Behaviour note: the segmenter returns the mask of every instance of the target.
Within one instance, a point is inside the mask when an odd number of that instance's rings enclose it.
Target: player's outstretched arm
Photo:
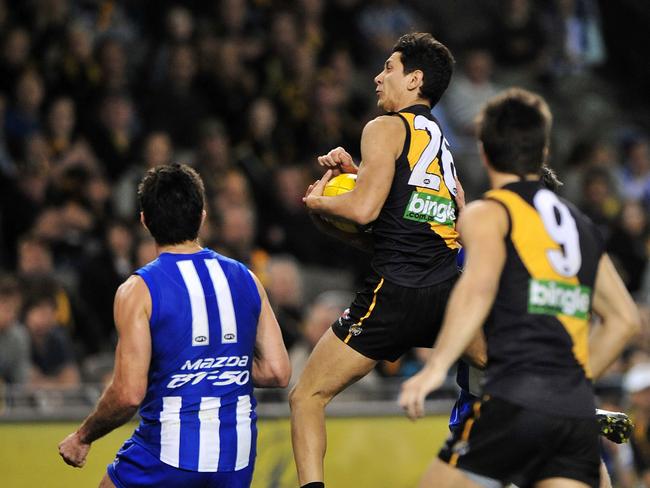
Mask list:
[[[261,310],[258,325],[255,344],[255,355],[252,370],[253,383],[257,387],[279,387],[284,388],[288,385],[291,374],[291,367],[288,354],[283,341],[280,328],[264,288],[257,277],[252,272],[261,300]]]
[[[389,193],[395,170],[395,162],[400,156],[406,135],[404,124],[398,117],[386,116],[381,116],[368,123],[365,127],[361,139],[361,148],[362,162],[358,169],[355,188],[350,192],[332,197],[322,197],[322,191],[332,173],[330,172],[328,178],[324,178],[309,191],[304,200],[306,205],[312,212],[340,217],[361,225],[365,225],[375,220],[379,214]]]
[[[630,339],[640,330],[641,318],[637,307],[622,281],[608,255],[604,254],[600,260],[596,280],[593,301],[593,310],[602,318],[602,322],[593,332],[590,338],[590,356],[589,363],[592,377],[598,378],[620,354]]]
[[[113,377],[110,383],[102,395],[94,411],[87,417],[78,430],[67,437],[59,444],[59,453],[67,464],[77,467],[83,467],[92,442],[100,438],[130,420],[135,413],[146,393],[148,372],[151,355],[151,339],[149,325],[151,313],[151,300],[147,286],[139,276],[131,276],[117,291],[114,304],[114,315],[118,336]]]
[[[476,337],[488,315],[495,298],[501,273],[506,259],[506,251],[504,238],[508,230],[508,219],[505,209],[495,202],[487,200],[481,200],[468,205],[459,218],[458,229],[465,242],[466,262],[464,271],[451,294],[445,313],[442,327],[432,353],[423,369],[404,384],[398,402],[410,418],[414,419],[424,415],[424,400],[427,394],[441,386],[450,368]]]

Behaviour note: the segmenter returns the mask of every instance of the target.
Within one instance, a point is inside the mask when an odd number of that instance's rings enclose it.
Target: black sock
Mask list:
[[[301,488],[325,488],[324,482],[311,482],[301,486]]]

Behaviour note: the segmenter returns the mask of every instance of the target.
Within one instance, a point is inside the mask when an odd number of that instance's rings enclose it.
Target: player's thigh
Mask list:
[[[576,480],[565,478],[550,478],[538,482],[533,485],[537,488],[590,488],[590,485]]]
[[[480,488],[480,486],[468,478],[463,472],[436,458],[432,462],[427,469],[419,484],[419,488]]]
[[[111,479],[107,473],[105,473],[104,476],[100,482],[99,487],[100,488],[116,488]]]
[[[365,356],[348,346],[335,335],[332,330],[328,329],[319,341],[310,356],[304,370],[292,392],[291,396],[295,400],[308,396],[318,396],[323,400],[328,401],[345,388],[370,372],[377,362]]]

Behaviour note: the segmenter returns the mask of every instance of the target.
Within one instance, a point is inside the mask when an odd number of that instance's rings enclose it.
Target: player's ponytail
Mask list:
[[[552,168],[545,163],[540,169],[540,180],[543,186],[548,189],[555,192],[559,189],[560,186],[563,186],[563,182],[559,180],[558,176]]]

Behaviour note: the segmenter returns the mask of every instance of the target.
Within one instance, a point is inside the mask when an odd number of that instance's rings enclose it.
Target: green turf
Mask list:
[[[326,478],[330,486],[345,487],[401,488],[414,486],[428,463],[435,454],[447,434],[446,418],[439,416],[413,423],[403,418],[361,418],[328,420],[328,453],[326,459]],[[135,425],[129,424],[93,444],[86,466],[82,469],[75,469],[65,465],[58,455],[57,443],[77,426],[73,424],[44,423],[40,424],[0,424],[0,485],[4,488],[24,488],[45,487],[49,488],[90,487],[96,486],[120,445],[131,433]],[[268,420],[259,422],[258,456],[253,488],[293,488],[297,486],[291,450],[289,424],[287,420]]]

